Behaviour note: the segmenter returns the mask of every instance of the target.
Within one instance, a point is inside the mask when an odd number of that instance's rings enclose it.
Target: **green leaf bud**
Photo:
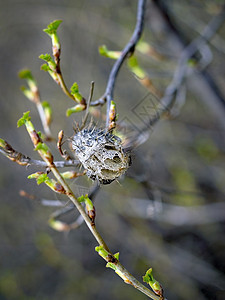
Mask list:
[[[5,140],[4,140],[0,138],[0,147],[5,148],[7,144],[6,144]]]
[[[83,97],[79,92],[79,88],[77,83],[75,82],[71,87],[71,93],[74,97],[77,102],[82,102],[83,98]]]
[[[111,254],[106,250],[105,250],[103,246],[97,246],[96,248],[95,246],[95,251],[99,253],[98,254],[106,260],[107,260],[108,255]]]
[[[77,105],[71,108],[67,109],[66,114],[68,117],[72,114],[75,113],[82,111],[87,107],[83,104],[77,104]]]
[[[59,26],[62,22],[62,20],[56,20],[52,22],[47,26],[47,28],[42,30],[44,31],[44,32],[51,36],[52,34],[56,34],[57,30]]]
[[[50,54],[46,53],[48,54],[42,54],[38,57],[41,59],[47,62],[50,69],[52,71],[56,72],[56,64],[54,60],[53,59]],[[43,67],[45,68],[45,70],[50,71],[48,70],[47,69],[47,67]]]
[[[30,115],[29,117],[30,111],[28,111],[22,114],[24,115],[19,119],[17,123],[17,127],[20,127],[26,123],[26,122],[31,120],[31,119]]]
[[[99,51],[100,55],[113,59],[118,59],[120,57],[121,53],[120,51],[109,51],[107,47],[105,46],[107,45],[101,45],[103,46],[99,46]]]
[[[146,75],[145,71],[139,66],[139,65],[136,57],[134,55],[132,56],[128,59],[128,66],[132,73],[133,72],[138,78],[142,79],[147,76]]]
[[[143,281],[150,285],[153,291],[158,295],[162,296],[163,294],[163,290],[161,285],[158,281],[157,282],[153,276],[152,272],[152,268],[150,268],[150,269],[146,271],[146,273],[143,277]]]
[[[46,119],[47,125],[51,125],[50,124],[52,120],[52,110],[50,104],[46,101],[44,101],[41,103],[44,110],[45,117]]]

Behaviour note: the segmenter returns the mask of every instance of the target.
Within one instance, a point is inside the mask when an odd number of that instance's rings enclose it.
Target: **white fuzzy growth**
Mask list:
[[[90,178],[95,179],[97,178],[101,183],[105,184],[110,183],[114,180],[120,176],[125,173],[129,166],[129,162],[130,158],[129,155],[123,152],[121,140],[116,136],[110,133],[100,129],[85,129],[80,132],[74,135],[72,142],[72,147],[75,152],[75,154],[82,164],[85,169],[87,170],[87,174]]]

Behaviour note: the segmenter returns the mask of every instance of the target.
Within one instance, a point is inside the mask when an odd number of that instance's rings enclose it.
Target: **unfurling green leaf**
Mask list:
[[[143,281],[150,285],[154,292],[158,295],[162,296],[163,294],[163,290],[161,285],[158,281],[157,282],[153,276],[152,272],[152,268],[150,268],[143,277]]]
[[[52,61],[53,61],[53,60],[50,54],[46,53],[48,54],[42,54],[38,57],[41,59],[47,62]]]
[[[131,71],[132,72],[140,79],[144,79],[142,78],[146,77],[146,73],[145,72],[139,65],[136,57],[134,55],[132,56],[128,59],[128,66]]]
[[[33,77],[30,70],[28,69],[23,69],[25,70],[21,70],[18,75],[20,75],[18,76],[22,79],[28,79],[32,80],[33,78]]]
[[[31,71],[28,69],[24,69],[19,72],[19,74],[18,74],[21,79],[26,79],[30,90],[27,89],[23,87],[22,89],[26,97],[31,100],[34,98],[34,94],[31,93],[37,92],[37,84],[33,76],[32,75]]]
[[[121,53],[120,51],[109,51],[107,47],[105,46],[107,45],[101,45],[103,46],[99,46],[99,51],[100,55],[113,59],[118,59],[120,57]]]
[[[62,20],[56,20],[54,21],[48,25],[46,29],[43,29],[44,32],[51,36],[51,35],[56,33],[59,26],[62,22]]]
[[[77,82],[73,83],[73,86],[72,84],[70,91],[71,89],[71,94],[74,95],[78,93],[79,93],[79,88],[77,83],[75,83]]]
[[[49,24],[47,28],[43,30],[45,32],[51,37],[52,43],[53,56],[54,56],[56,60],[58,60],[60,55],[60,48],[61,48],[58,35],[57,36],[57,31],[58,27],[62,21],[60,20],[56,20]]]
[[[47,175],[47,174],[43,173],[45,174],[41,174],[37,179],[37,184],[40,185],[40,184],[45,182],[50,179],[49,178]]]
[[[44,71],[46,71],[46,72],[51,70],[48,64],[45,64],[41,65],[40,69]]]
[[[117,271],[117,268],[115,264],[108,262],[106,265],[107,268],[110,268],[114,270],[115,271]]]
[[[119,252],[118,252],[114,254],[114,256],[119,262]]]
[[[41,59],[47,62],[49,67],[49,70],[48,68],[44,66],[44,71],[56,71],[56,64],[54,60],[53,59],[50,54],[46,53],[48,54],[42,54],[38,57]]]
[[[34,173],[28,176],[28,179],[36,179],[38,185],[39,185],[49,179],[46,173],[41,172],[38,172]]]
[[[44,183],[48,186],[55,192],[62,194],[66,193],[65,192],[65,191],[61,184],[59,184],[56,180],[52,179],[49,178],[46,173],[41,172],[37,172],[28,176],[28,179],[36,179],[38,185],[42,184],[40,183]]]
[[[83,100],[83,96],[79,93],[79,88],[77,83],[75,82],[72,86],[70,90],[71,90],[71,94],[73,95],[77,102],[81,102]]]
[[[82,104],[77,104],[77,105],[68,109],[67,108],[66,115],[69,117],[71,114],[76,113],[82,111],[86,108],[86,106]]]
[[[36,146],[34,150],[36,151],[40,150],[38,151],[44,151],[42,152],[47,153],[48,149],[49,150],[47,145],[45,143],[39,142]]]
[[[5,148],[6,144],[5,140],[4,140],[0,138],[0,147]]]
[[[19,119],[17,123],[17,127],[20,127],[26,123],[26,122],[31,120],[31,119],[30,115],[29,117],[30,111],[28,111],[22,114],[24,115]]]
[[[47,125],[51,125],[50,124],[52,120],[52,110],[50,104],[46,101],[44,101],[41,103],[44,110],[45,116],[47,123]]]
[[[103,246],[97,246],[96,248],[95,246],[95,251],[99,253],[98,254],[102,257],[107,260],[107,258],[110,253],[106,250],[105,249]]]

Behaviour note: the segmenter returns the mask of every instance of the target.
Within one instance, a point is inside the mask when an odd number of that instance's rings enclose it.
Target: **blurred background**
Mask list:
[[[119,251],[122,264],[141,281],[147,269],[153,267],[155,277],[163,284],[166,299],[225,299],[225,203],[225,141],[224,137],[225,95],[224,75],[225,41],[225,24],[220,29],[205,49],[202,62],[180,88],[170,117],[164,118],[151,128],[148,141],[132,152],[132,165],[124,178],[107,186],[103,186],[96,197],[97,227],[113,252]],[[73,104],[47,74],[39,69],[43,62],[37,56],[51,52],[50,39],[42,30],[55,19],[63,20],[58,31],[62,45],[61,66],[65,80],[69,87],[76,81],[83,96],[88,97],[91,80],[95,81],[94,99],[98,99],[104,92],[113,61],[98,54],[98,47],[104,43],[111,50],[121,50],[129,40],[135,25],[137,1],[120,0],[108,1],[94,0],[44,0],[0,0],[0,137],[7,140],[15,149],[38,160],[25,129],[15,126],[24,111],[30,110],[35,129],[42,130],[36,107],[25,98],[19,87],[25,83],[18,76],[18,71],[29,67],[38,83],[42,100],[47,100],[53,108],[53,121],[52,130],[54,137],[62,128],[67,136],[72,136],[74,122],[80,119],[79,115],[65,116],[65,110]],[[35,180],[28,180],[27,176],[36,171],[35,167],[24,168],[0,155],[0,299],[39,299],[43,300],[58,299],[116,299],[120,300],[147,299],[144,295],[127,285],[111,270],[105,268],[105,263],[93,249],[97,244],[85,225],[66,234],[55,231],[48,226],[47,219],[54,209],[41,205],[38,199],[63,200],[44,185],[37,186]],[[152,49],[149,54],[137,53],[138,62],[148,75],[158,93],[162,93],[171,81],[182,49],[201,32],[208,22],[220,11],[223,1],[148,1],[143,39]],[[139,83],[124,63],[116,83],[115,98],[120,120],[129,125],[132,133],[141,128],[151,115],[157,113],[157,98]],[[71,186],[77,195],[87,192],[92,184],[90,180],[84,178],[72,181]],[[36,196],[37,200],[24,199],[18,194],[21,189]],[[51,147],[56,159],[60,159],[53,142]],[[74,212],[64,220],[71,221],[78,215]]]

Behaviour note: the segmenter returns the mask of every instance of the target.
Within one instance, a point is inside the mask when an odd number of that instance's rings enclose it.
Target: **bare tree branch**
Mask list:
[[[213,18],[205,28],[200,36],[193,40],[182,52],[179,60],[178,65],[174,73],[173,79],[166,89],[164,95],[160,101],[160,108],[155,115],[155,116],[150,119],[148,125],[143,126],[139,131],[139,133],[132,138],[127,146],[128,147],[135,147],[139,145],[137,142],[140,137],[140,133],[144,135],[146,131],[156,123],[172,106],[176,95],[183,83],[187,74],[189,67],[187,63],[189,59],[207,43],[213,36],[218,30],[224,22],[225,16],[225,10],[223,9],[218,15]]]
[[[166,1],[157,0],[153,0],[154,3],[158,9],[167,25],[174,34],[176,36],[177,40],[182,46],[186,46],[189,43],[187,38],[181,30],[179,29],[171,15],[169,8],[166,2]],[[215,94],[214,98],[218,101],[222,103],[223,107],[224,105],[223,109],[224,111],[225,104],[225,100],[219,88],[209,71],[203,70],[201,70],[200,73],[201,75],[209,86],[210,90],[211,88],[211,93]],[[219,19],[218,22],[222,21],[223,23],[225,9],[225,5],[223,5],[221,12],[222,13],[218,15]],[[216,33],[215,31],[214,34]]]
[[[118,73],[123,63],[128,56],[128,55],[132,55],[135,49],[135,47],[141,36],[143,31],[144,25],[144,17],[146,2],[146,0],[139,0],[138,4],[137,19],[136,25],[133,34],[131,38],[121,53],[121,55],[118,60],[114,64],[109,76],[107,85],[106,90],[104,94],[101,98],[96,101],[95,101],[90,104],[91,106],[102,105],[106,102],[107,102],[106,126],[106,128],[108,128],[109,122],[109,112],[111,100],[113,100],[113,95],[115,84],[116,79],[118,75]]]
[[[39,160],[35,160],[21,153],[14,149],[13,149],[11,145],[5,141],[3,142],[5,143],[4,147],[0,147],[0,153],[1,153],[8,158],[13,161],[19,164],[20,165],[27,166],[34,165],[38,167],[47,167],[47,164],[43,161]],[[80,162],[77,160],[69,160],[65,161],[56,161],[54,162],[57,168],[69,167],[76,166],[76,167],[80,165]]]

